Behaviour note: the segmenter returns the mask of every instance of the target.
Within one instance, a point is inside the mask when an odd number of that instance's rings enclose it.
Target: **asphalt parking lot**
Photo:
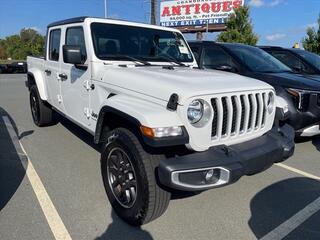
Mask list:
[[[59,124],[45,128],[38,128],[33,124],[29,108],[28,92],[24,83],[26,75],[0,75],[0,239],[106,239],[110,240],[135,239],[285,239],[320,239],[320,138],[308,139],[297,144],[295,156],[280,165],[274,166],[263,173],[249,177],[245,177],[233,185],[189,196],[174,196],[166,213],[160,218],[144,226],[140,229],[129,226],[120,220],[112,210],[104,190],[100,171],[99,148],[94,145],[91,136],[67,120],[62,118]]]

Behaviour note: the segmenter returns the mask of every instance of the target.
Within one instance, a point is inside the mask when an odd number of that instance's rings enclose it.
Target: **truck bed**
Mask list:
[[[37,57],[29,56],[27,57],[27,61],[28,69],[30,69],[35,68],[40,70],[44,69],[44,66],[45,62],[44,57]]]

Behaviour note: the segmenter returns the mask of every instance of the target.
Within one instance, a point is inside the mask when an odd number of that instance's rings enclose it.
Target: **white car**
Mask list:
[[[28,85],[30,92],[30,104],[34,121],[37,126],[54,124],[54,112],[60,113],[93,135],[95,143],[103,143],[101,155],[101,170],[106,191],[111,204],[119,216],[132,225],[140,225],[151,221],[163,214],[169,203],[172,190],[200,191],[231,184],[244,175],[251,175],[264,170],[276,162],[280,162],[291,156],[294,150],[293,131],[288,125],[280,127],[274,125],[276,110],[274,89],[268,84],[249,78],[219,71],[203,71],[196,69],[197,65],[188,45],[183,36],[178,30],[156,26],[115,20],[81,17],[49,24],[45,58],[28,57]]]

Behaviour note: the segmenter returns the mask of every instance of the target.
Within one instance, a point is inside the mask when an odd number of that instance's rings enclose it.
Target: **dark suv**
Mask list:
[[[209,41],[191,41],[189,44],[201,69],[213,69],[231,72],[261,80],[268,83],[274,87],[278,95],[287,101],[289,107],[290,117],[285,121],[295,128],[297,135],[302,136],[312,136],[320,134],[320,81],[295,73],[291,69],[275,58],[266,52],[256,47],[233,43],[217,43]]]
[[[286,48],[269,46],[261,46],[260,48],[262,49],[276,58],[296,72],[308,75],[319,75],[320,78],[320,56],[314,53],[309,52],[301,49],[293,49],[295,48],[290,49]]]

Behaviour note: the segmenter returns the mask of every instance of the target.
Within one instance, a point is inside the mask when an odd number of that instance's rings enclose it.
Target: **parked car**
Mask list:
[[[274,163],[283,161],[292,155],[294,150],[294,130],[288,125],[280,126],[274,125],[276,109],[275,104],[275,93],[273,87],[266,83],[238,75],[216,71],[207,73],[192,67],[197,65],[187,43],[179,30],[151,25],[115,20],[81,17],[53,23],[48,26],[47,46],[45,59],[28,57],[28,85],[30,92],[30,106],[34,123],[38,126],[54,124],[54,111],[62,114],[94,136],[94,143],[103,145],[101,156],[101,168],[105,189],[110,202],[118,215],[132,225],[139,225],[152,221],[164,213],[169,203],[172,189],[187,191],[201,191],[234,183],[243,175],[251,175],[263,171]],[[258,99],[255,108],[250,108],[249,103],[253,99]]]
[[[3,73],[5,73],[6,67],[6,65],[4,64],[0,64],[0,74]]]
[[[291,69],[269,54],[259,48],[235,43],[217,43],[209,41],[196,42],[189,42],[189,43],[200,68],[203,69],[213,69],[231,72],[261,80],[268,83],[274,87],[277,94],[288,102],[290,113],[290,117],[285,121],[295,128],[297,136],[314,136],[320,134],[319,124],[320,120],[320,81],[306,77],[300,74],[295,74]]]
[[[308,75],[319,75],[320,77],[320,56],[314,53],[309,52],[301,49],[276,47],[270,46],[261,46],[260,48],[262,49],[276,58],[296,72]]]
[[[12,73],[12,69],[13,70],[10,66],[9,64],[1,64],[0,66],[0,70],[1,72],[0,73],[6,73],[4,74]]]
[[[14,62],[10,64],[9,65],[12,70],[10,71],[13,73],[27,73],[27,63],[25,62]]]
[[[0,64],[0,73],[4,73],[8,74],[13,73],[27,73],[27,63],[25,62],[12,62],[14,63]]]

